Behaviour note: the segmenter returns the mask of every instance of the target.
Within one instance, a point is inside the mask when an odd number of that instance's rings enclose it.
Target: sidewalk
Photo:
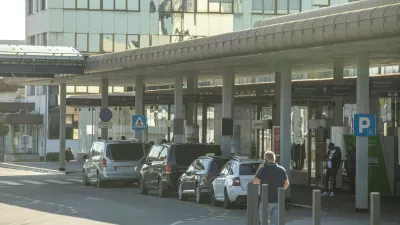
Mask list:
[[[349,213],[337,212],[330,210],[327,211],[323,211],[323,215],[321,219],[321,224],[324,225],[334,225],[338,224],[343,225],[369,225],[370,223],[370,219],[368,214],[364,213]],[[380,225],[399,225],[400,221],[397,219],[392,218],[388,218],[382,215],[381,217],[381,221]],[[299,219],[285,224],[290,225],[311,225],[312,223],[312,217],[311,217],[304,219]]]
[[[65,167],[66,171],[59,171],[59,162],[29,162],[23,163],[25,162],[20,162],[0,163],[0,167],[12,169],[23,170],[46,173],[57,174],[66,174],[80,172],[82,171],[83,165],[84,162],[80,162],[72,161],[71,162],[67,162],[65,163]]]
[[[355,208],[355,198],[350,195],[351,194],[338,192],[335,197],[322,197],[321,202],[322,208],[329,210],[333,210],[342,212],[351,213],[358,215],[364,213],[356,213]],[[292,193],[290,203],[297,205],[306,206],[312,206],[312,192],[315,187],[308,187],[295,185],[291,185]],[[381,197],[381,209],[382,217],[392,218],[396,218],[400,222],[400,198],[392,196],[390,197]],[[367,212],[363,214],[368,215]]]

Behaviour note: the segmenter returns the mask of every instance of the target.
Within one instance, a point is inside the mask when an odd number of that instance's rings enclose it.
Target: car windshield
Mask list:
[[[187,166],[196,159],[201,156],[204,156],[209,153],[213,153],[217,156],[221,156],[221,151],[219,145],[211,145],[191,144],[187,144],[183,145],[177,145],[174,147],[175,163],[178,165],[183,166]]]
[[[114,144],[109,144],[107,147],[107,157],[111,160],[120,161],[124,161],[137,160],[141,159],[144,155],[143,147],[141,143],[112,143]]]
[[[257,171],[261,163],[247,163],[249,164],[245,163],[247,164],[241,164],[240,167],[239,171],[239,175],[255,175],[255,174]]]

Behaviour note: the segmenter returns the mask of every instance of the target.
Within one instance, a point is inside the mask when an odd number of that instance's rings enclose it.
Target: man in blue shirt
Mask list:
[[[266,151],[264,155],[265,165],[259,169],[253,179],[253,183],[262,185],[264,184],[268,184],[268,206],[270,225],[278,225],[278,189],[281,188],[287,189],[289,185],[289,181],[286,172],[284,168],[276,164],[276,158],[274,152],[270,151]],[[260,212],[260,225],[262,218],[262,204],[261,201],[259,206]]]

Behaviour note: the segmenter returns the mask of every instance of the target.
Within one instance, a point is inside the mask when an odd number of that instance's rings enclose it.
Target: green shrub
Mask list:
[[[49,162],[58,162],[59,160],[59,153],[57,152],[49,152],[51,153],[47,153],[46,156],[46,161]]]

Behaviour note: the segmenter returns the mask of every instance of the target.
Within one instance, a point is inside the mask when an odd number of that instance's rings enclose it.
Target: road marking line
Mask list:
[[[18,186],[16,185],[24,185],[19,183],[8,181],[0,181],[0,183],[8,185]]]
[[[197,218],[188,218],[190,219],[185,219],[188,221],[195,220]]]
[[[184,221],[178,221],[176,222],[169,225],[176,225],[182,223]]]
[[[58,184],[72,184],[70,182],[55,180],[46,180],[44,181]]]
[[[39,185],[40,185],[47,184],[42,182],[37,181],[27,180],[18,180],[25,183],[27,183]]]
[[[69,181],[76,182],[80,182],[78,183],[84,182],[80,179],[66,179]]]

